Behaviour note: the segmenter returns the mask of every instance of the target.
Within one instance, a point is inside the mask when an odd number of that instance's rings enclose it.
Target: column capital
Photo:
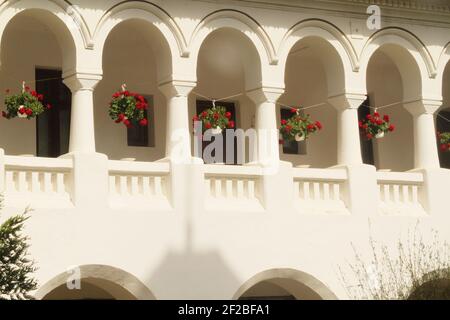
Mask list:
[[[422,99],[408,102],[404,102],[404,108],[414,116],[417,116],[425,114],[429,114],[433,115],[439,110],[442,105],[442,100],[432,99]]]
[[[86,90],[93,91],[97,85],[102,79],[102,74],[94,73],[75,73],[68,75],[64,76],[63,82],[68,86],[72,93],[81,90]]]
[[[358,109],[361,105],[367,98],[368,97],[364,94],[360,93],[346,93],[334,96],[328,98],[328,103],[332,105],[335,109],[339,110],[352,109]]]
[[[246,94],[251,100],[257,104],[260,104],[266,102],[271,102],[275,103],[280,97],[284,92],[284,88],[274,87],[269,87],[265,86],[267,87],[262,87],[253,89],[246,92]]]
[[[196,86],[196,82],[195,81],[185,80],[173,80],[163,83],[161,83],[158,88],[166,97],[167,98],[180,97],[182,96],[187,97],[190,93]]]

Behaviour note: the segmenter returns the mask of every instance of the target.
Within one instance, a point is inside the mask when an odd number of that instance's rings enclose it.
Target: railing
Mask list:
[[[170,165],[167,163],[151,163],[124,161],[109,161],[109,183],[110,203],[112,207],[116,207],[137,208],[145,210],[152,209],[170,209],[169,198],[169,181]]]
[[[348,213],[344,199],[344,184],[347,179],[347,174],[345,170],[337,169],[314,169],[294,168],[294,194],[295,204],[301,213],[310,214],[324,213],[327,214],[344,214]]]
[[[62,207],[71,206],[70,191],[70,174],[73,166],[72,159],[58,159],[31,157],[5,156],[5,197],[6,205],[23,207],[28,205],[33,208],[50,207]]]
[[[220,211],[259,211],[263,210],[261,203],[261,189],[260,185],[261,181],[261,168],[246,166],[205,165],[205,205],[207,210]]]
[[[381,214],[394,215],[422,215],[426,213],[421,203],[421,196],[424,180],[423,173],[406,173],[384,172],[377,172],[377,177],[379,192],[379,209]]]

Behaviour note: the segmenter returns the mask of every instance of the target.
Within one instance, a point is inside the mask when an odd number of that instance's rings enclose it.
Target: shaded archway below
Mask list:
[[[39,289],[36,295],[36,299],[51,300],[72,300],[89,299],[112,300],[154,300],[155,296],[140,280],[131,274],[123,270],[114,267],[103,265],[85,265],[74,268],[70,271],[60,274],[49,281]],[[68,288],[67,284],[76,285],[77,280],[79,280],[79,286],[72,290]],[[79,279],[77,279],[77,275],[79,275]]]
[[[321,282],[311,275],[297,270],[289,269],[272,269],[261,273],[248,280],[238,291],[234,296],[233,299],[247,300],[258,299],[300,300],[334,300],[338,297]]]

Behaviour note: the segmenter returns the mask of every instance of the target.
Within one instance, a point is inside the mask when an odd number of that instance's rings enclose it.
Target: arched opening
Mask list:
[[[95,119],[96,147],[98,152],[106,154],[110,159],[117,160],[124,159],[142,161],[154,161],[164,158],[165,154],[166,103],[164,95],[158,90],[158,83],[172,74],[172,58],[168,43],[158,28],[142,19],[131,19],[120,23],[113,28],[107,38],[103,50],[103,79],[96,88],[94,97],[95,105]],[[121,90],[122,84],[126,84],[129,91],[142,95],[147,99],[149,106],[146,111],[149,122],[148,127],[142,127],[135,123],[132,129],[128,129],[123,123],[117,124],[110,118],[108,112],[109,104],[115,92]]]
[[[27,9],[18,14],[11,19],[2,35],[1,46],[1,60],[0,81],[2,85],[0,92],[0,100],[4,101],[6,90],[10,90],[9,94],[19,94],[22,89],[22,81],[26,81],[26,85],[44,95],[44,105],[51,104],[53,108],[46,111],[36,119],[30,120],[16,118],[11,120],[1,119],[4,134],[0,138],[0,144],[7,154],[14,155],[29,155],[47,157],[57,157],[68,152],[71,105],[71,91],[62,83],[62,72],[75,68],[76,48],[72,36],[64,23],[55,14],[39,9]],[[17,140],[10,140],[11,136],[22,137]]]
[[[392,124],[395,125],[395,131],[381,139],[374,139],[369,142],[373,153],[373,164],[380,170],[389,170],[403,172],[414,168],[414,132],[412,115],[405,107],[405,103],[421,98],[421,74],[416,61],[407,49],[395,44],[383,44],[375,51],[370,58],[367,69],[367,84],[368,100],[365,104],[377,109],[381,116],[388,115]]]
[[[69,272],[63,273],[55,277],[37,291],[36,298],[44,300],[154,300],[155,298],[151,291],[137,278],[129,273],[120,269],[104,265],[85,265],[73,269]]]
[[[66,284],[61,285],[53,290],[44,297],[43,300],[136,300],[136,298],[129,292],[115,283],[99,279],[85,279],[80,282],[79,289],[69,289]]]
[[[337,298],[324,284],[309,274],[299,271],[291,269],[271,269],[263,272],[253,277],[249,280],[239,289],[234,298],[241,300],[333,300]]]
[[[450,278],[446,277],[436,277],[436,278],[425,282],[414,290],[413,291],[408,298],[408,300],[450,300]],[[444,271],[443,274],[449,273]],[[433,273],[429,274],[433,276]]]
[[[436,123],[436,128],[439,133],[448,133],[450,136],[450,63],[448,63],[444,71],[443,78],[443,90],[442,88],[443,96],[443,106],[439,112],[437,116]],[[439,152],[440,164],[442,168],[450,169],[450,144],[445,147],[441,143],[439,138],[438,144],[439,148]]]
[[[290,51],[286,65],[285,76],[286,90],[279,100],[280,104],[278,113],[279,121],[291,117],[290,107],[305,108],[300,114],[310,115],[311,120],[322,122],[323,130],[316,134],[311,135],[308,140],[301,142],[291,142],[285,141],[281,148],[281,159],[292,162],[295,166],[303,166],[319,168],[324,168],[336,165],[337,161],[337,113],[334,107],[326,102],[330,96],[337,92],[341,93],[345,92],[345,75],[342,61],[336,49],[327,41],[318,37],[306,37],[295,44]]]
[[[255,103],[245,95],[246,91],[261,87],[261,61],[255,46],[247,36],[238,30],[230,28],[220,28],[210,33],[203,42],[199,50],[197,68],[197,86],[190,95],[189,100],[190,114],[193,116],[213,106],[212,100],[219,100],[216,105],[225,107],[232,115],[232,119],[235,123],[235,129],[247,130],[255,127]],[[238,150],[238,144],[234,144],[235,165],[239,162],[236,155],[241,152],[243,159],[242,163],[249,162],[254,144],[251,151],[248,139]],[[216,159],[218,163],[225,163],[229,151],[223,150],[223,161]],[[194,141],[192,153],[201,158],[203,157],[196,152]],[[207,144],[203,142],[203,149]],[[202,147],[198,151],[202,154]]]

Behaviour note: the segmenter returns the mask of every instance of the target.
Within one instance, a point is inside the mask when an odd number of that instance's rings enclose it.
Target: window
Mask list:
[[[374,154],[373,144],[372,140],[367,140],[365,136],[361,135],[360,139],[361,147],[361,152],[363,160],[363,163],[370,165],[375,165]],[[369,114],[371,114],[371,108],[370,110],[371,103],[369,97],[367,97],[367,98],[360,107],[359,106],[358,113],[359,121],[362,121],[367,118],[365,117]]]
[[[236,110],[235,103],[231,102],[219,102],[216,104],[226,108],[227,112],[231,112],[232,116],[231,120],[236,123]],[[201,113],[205,110],[211,108],[213,105],[212,101],[201,100],[197,100],[196,108],[197,114]],[[226,153],[226,131],[225,129],[222,134],[223,136],[223,141],[224,145],[223,152],[223,159],[215,159],[221,162],[226,163],[226,158],[227,160]],[[238,164],[237,153],[237,138],[235,138],[234,145],[234,165]],[[202,152],[202,156],[205,149],[211,142],[207,141],[203,141]],[[231,130],[233,129],[226,129]]]
[[[450,110],[446,109],[448,110],[443,110],[439,112],[439,116],[437,118],[436,126],[436,130],[439,132],[450,132],[450,123],[446,119],[450,120]],[[444,168],[450,169],[450,152],[444,152],[439,149],[439,155],[441,167]]]
[[[285,154],[302,155],[306,155],[307,153],[307,142],[305,141],[300,142],[294,141],[284,141],[283,148],[283,153]],[[292,118],[292,114],[290,109],[282,108],[280,112],[281,112],[281,119],[284,120],[288,120],[291,116]]]
[[[149,120],[149,125],[144,127],[135,124],[132,128],[127,128],[127,142],[128,146],[135,147],[155,147],[155,130],[154,126],[155,121],[154,117],[153,96],[147,95],[143,95],[149,104],[149,108],[145,111],[145,115]],[[153,125],[150,125],[151,122]]]
[[[62,80],[62,74],[61,70],[37,68],[35,69],[36,87],[36,91],[44,95],[44,105],[51,104],[53,108],[38,116],[36,122],[37,152],[37,156],[42,157],[58,157],[68,152],[69,146],[71,107],[71,92],[64,84]]]

